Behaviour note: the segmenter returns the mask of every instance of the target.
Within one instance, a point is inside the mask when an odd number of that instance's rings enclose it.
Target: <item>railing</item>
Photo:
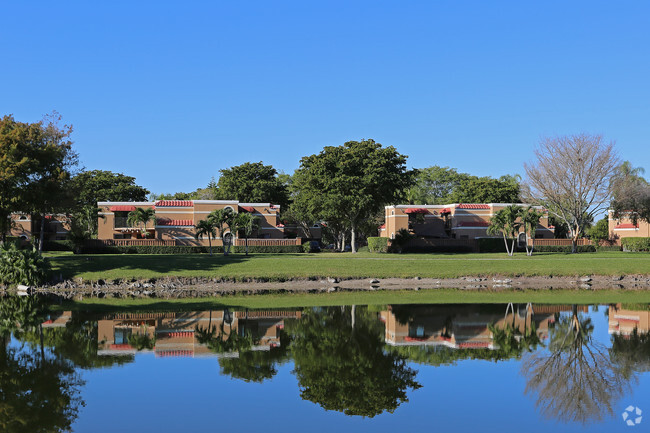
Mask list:
[[[572,239],[534,239],[534,246],[572,246]],[[593,245],[592,244],[591,240],[587,239],[577,239],[577,246]]]
[[[302,241],[301,238],[291,239],[252,239],[248,238],[248,246],[288,246],[301,245]],[[234,244],[236,246],[242,246],[246,245],[246,240],[243,238],[236,238]]]
[[[173,240],[144,239],[113,239],[103,240],[94,239],[86,241],[86,245],[90,247],[117,246],[175,246],[177,241]]]

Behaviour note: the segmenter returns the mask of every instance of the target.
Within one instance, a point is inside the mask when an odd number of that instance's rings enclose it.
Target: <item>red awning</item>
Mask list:
[[[126,211],[128,212],[133,211],[135,210],[135,206],[129,205],[115,205],[117,206],[113,206],[108,209],[112,212],[121,211]]]
[[[378,227],[381,231],[381,229],[385,229],[386,225],[385,227],[385,224],[383,224]]]
[[[447,214],[451,213],[451,209],[449,208],[444,208],[439,212],[442,214]]]
[[[252,213],[256,212],[255,211],[255,208],[251,206],[240,206],[240,208],[247,212]]]
[[[409,214],[430,214],[430,212],[428,209],[424,208],[409,208],[404,210],[404,213]]]
[[[631,223],[626,223],[622,224],[619,224],[615,226],[615,229],[635,229],[639,228],[639,225],[637,223],[636,225]]]
[[[180,220],[168,219],[160,218],[162,219],[157,219],[156,224],[156,225],[161,226],[193,226],[193,220]]]
[[[161,207],[192,207],[193,205],[193,201],[189,200],[162,200],[156,202],[155,205]]]

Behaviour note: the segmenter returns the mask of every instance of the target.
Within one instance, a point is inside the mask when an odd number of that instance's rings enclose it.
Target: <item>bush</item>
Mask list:
[[[548,252],[567,253],[571,253],[573,248],[569,245],[566,246],[535,246],[534,252]],[[582,246],[577,246],[577,253],[592,252],[596,252],[597,250],[596,245],[586,245]]]
[[[46,281],[50,270],[49,264],[35,248],[21,250],[13,243],[6,243],[0,247],[0,283],[11,286],[20,284],[27,285],[40,285]]]
[[[367,246],[364,246],[357,248],[357,252],[370,252],[369,247]]]
[[[622,247],[617,245],[607,245],[603,246],[596,246],[596,250],[600,252],[620,251],[622,250]]]
[[[479,253],[497,253],[506,252],[505,246],[503,238],[479,238],[478,241]],[[509,246],[513,239],[508,239]]]
[[[84,246],[80,252],[84,254],[205,254],[209,253],[209,246]],[[248,246],[249,253],[301,253],[303,250],[299,244],[294,246]],[[235,246],[230,249],[234,253],[245,253],[246,246]],[[223,254],[223,246],[212,246],[213,254]]]
[[[377,252],[386,253],[388,250],[388,238],[384,237],[367,237],[368,244],[368,248],[370,252]]]
[[[74,251],[74,245],[72,241],[66,240],[45,240],[43,246],[43,251]]]
[[[302,251],[306,253],[310,253],[312,251],[311,242],[306,242],[302,244]]]
[[[621,243],[624,251],[633,252],[650,252],[650,238],[645,237],[630,237],[628,238],[622,238]]]
[[[468,246],[448,246],[407,246],[402,248],[400,252],[407,253],[472,253],[473,251],[472,247]]]

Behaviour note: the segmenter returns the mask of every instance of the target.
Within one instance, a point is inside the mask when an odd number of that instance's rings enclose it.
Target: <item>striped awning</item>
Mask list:
[[[409,214],[430,214],[430,212],[428,209],[424,208],[409,208],[404,210],[404,213]]]
[[[125,211],[130,212],[135,210],[135,206],[129,205],[118,205],[110,207],[109,211],[113,212],[120,211]]]
[[[187,219],[181,220],[161,218],[156,220],[156,225],[161,226],[192,226],[194,225],[193,220],[185,220]]]

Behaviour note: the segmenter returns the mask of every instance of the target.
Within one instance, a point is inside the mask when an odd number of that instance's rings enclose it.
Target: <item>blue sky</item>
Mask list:
[[[35,121],[54,108],[75,126],[74,141],[85,168],[110,170],[135,176],[139,183],[156,192],[188,191],[205,185],[219,170],[248,161],[262,161],[286,172],[294,172],[301,157],[353,139],[372,138],[409,156],[411,167],[451,166],[476,175],[523,174],[523,162],[531,160],[533,148],[542,136],[580,132],[601,133],[616,142],[621,157],[650,170],[650,3],[633,1],[538,2],[334,1],[263,1],[237,2],[50,2],[3,2],[1,15],[0,114],[12,114],[20,121]]]

